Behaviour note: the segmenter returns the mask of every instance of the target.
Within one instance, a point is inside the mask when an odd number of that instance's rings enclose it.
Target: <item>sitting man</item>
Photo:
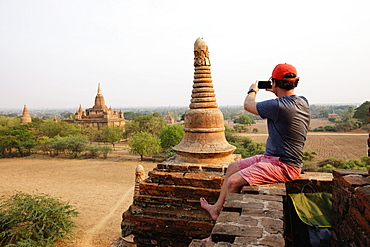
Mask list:
[[[299,80],[296,69],[292,65],[286,64],[279,64],[274,68],[270,80],[272,87],[266,90],[274,93],[278,98],[260,102],[256,102],[256,95],[259,89],[257,83],[251,85],[244,102],[244,109],[253,114],[258,115],[267,120],[268,130],[269,135],[267,140],[265,153],[262,155],[258,155],[229,164],[224,180],[219,197],[216,203],[211,206],[204,197],[200,198],[201,207],[208,211],[213,220],[217,220],[228,193],[239,193],[242,186],[291,181],[297,179],[301,172],[303,148],[306,140],[310,119],[310,111],[308,102],[305,97],[295,95],[294,90],[297,85]]]

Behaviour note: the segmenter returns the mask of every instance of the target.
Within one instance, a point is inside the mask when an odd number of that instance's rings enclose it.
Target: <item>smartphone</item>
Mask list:
[[[272,85],[270,81],[258,81],[258,88],[261,89],[268,89],[272,88]]]

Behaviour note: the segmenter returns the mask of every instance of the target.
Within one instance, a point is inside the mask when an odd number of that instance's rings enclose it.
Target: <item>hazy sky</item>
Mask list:
[[[108,107],[116,108],[142,106],[189,106],[193,81],[193,49],[195,40],[202,36],[209,46],[212,76],[217,102],[220,106],[233,105],[242,105],[250,84],[258,80],[265,80],[270,77],[272,69],[279,63],[290,63],[295,66],[301,79],[296,93],[307,97],[311,104],[328,103],[362,103],[370,98],[370,1],[313,0],[309,1],[261,0],[224,1],[128,0],[0,0],[0,108],[23,108],[24,103],[30,108],[77,108],[80,103],[84,109],[92,107],[99,82]],[[257,101],[275,97],[271,92],[259,91]]]

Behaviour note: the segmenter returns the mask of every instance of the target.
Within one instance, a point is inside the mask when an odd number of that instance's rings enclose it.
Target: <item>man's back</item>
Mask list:
[[[269,137],[266,144],[266,150],[265,154],[271,156],[280,157],[282,162],[293,166],[302,167],[302,155],[310,120],[310,114],[309,105],[305,97],[300,96],[292,95],[290,96],[286,96],[271,100],[264,101],[257,104],[257,109],[260,116],[268,119],[268,125]]]

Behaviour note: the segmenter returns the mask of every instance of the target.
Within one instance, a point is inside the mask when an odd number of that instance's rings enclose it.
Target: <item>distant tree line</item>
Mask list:
[[[32,151],[36,152],[38,151],[52,156],[56,156],[63,153],[68,154],[74,157],[78,157],[81,153],[85,152],[86,156],[93,158],[103,154],[104,159],[112,151],[112,147],[107,145],[93,145],[92,142],[98,139],[110,144],[114,145],[115,142],[119,141],[123,132],[122,128],[113,126],[106,126],[100,131],[96,129],[88,128],[83,128],[76,124],[70,124],[62,121],[56,122],[50,119],[44,120],[37,118],[32,118],[32,122],[24,125],[19,125],[19,118],[0,118],[0,157],[21,157],[30,155]]]
[[[361,128],[370,129],[369,124],[369,113],[370,101],[366,101],[358,107],[356,109],[353,105],[334,108],[331,110],[335,110],[336,116],[337,117],[329,118],[329,110],[323,110],[323,107],[313,107],[313,109],[316,109],[316,114],[312,113],[313,117],[314,116],[325,118],[334,123],[331,125],[321,126],[312,130],[312,131],[319,132],[325,131],[330,132],[345,132]],[[320,109],[320,111],[317,115],[317,109]]]

